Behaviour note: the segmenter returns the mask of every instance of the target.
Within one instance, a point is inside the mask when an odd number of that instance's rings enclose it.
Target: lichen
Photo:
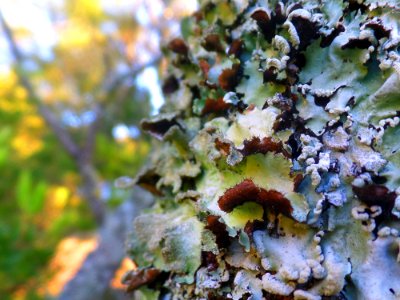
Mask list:
[[[267,1],[237,1],[203,0],[197,13],[183,22],[182,36],[171,41],[165,49],[166,58],[170,62],[163,86],[166,102],[159,115],[142,122],[142,128],[157,139],[149,162],[135,179],[121,179],[120,185],[127,186],[135,182],[151,191],[156,197],[154,207],[136,219],[130,245],[131,253],[140,268],[129,276],[132,289],[138,288],[139,297],[162,297],[172,299],[400,299],[400,138],[400,21],[399,1],[343,1],[339,0]],[[156,277],[144,276],[155,269]]]

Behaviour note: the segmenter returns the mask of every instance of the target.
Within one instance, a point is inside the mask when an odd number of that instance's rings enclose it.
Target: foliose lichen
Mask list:
[[[139,268],[124,279],[130,290],[136,289],[140,299],[391,299],[400,299],[400,125],[400,5],[398,1],[329,0],[279,1],[202,0],[198,13],[182,22],[182,36],[171,41],[164,49],[171,67],[162,87],[167,100],[160,115],[142,122],[143,128],[158,139],[149,163],[134,181],[156,195],[154,207],[134,221],[134,236],[130,241],[130,251]]]

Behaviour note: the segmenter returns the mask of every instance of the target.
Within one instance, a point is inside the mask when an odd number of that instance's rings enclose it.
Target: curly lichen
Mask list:
[[[131,289],[138,289],[138,297],[176,299],[400,299],[400,221],[400,54],[400,7],[398,1],[313,0],[293,1],[236,1],[202,0],[198,13],[182,22],[182,37],[170,41],[165,52],[171,65],[162,87],[167,100],[159,116],[143,121],[142,128],[158,139],[149,163],[134,180],[157,196],[154,207],[135,220],[133,237],[129,243],[132,256],[140,270],[130,274]]]

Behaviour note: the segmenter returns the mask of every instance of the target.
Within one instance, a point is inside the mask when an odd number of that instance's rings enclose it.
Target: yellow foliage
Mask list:
[[[43,142],[41,139],[31,135],[28,133],[24,132],[20,132],[13,138],[12,143],[11,142],[12,147],[17,154],[19,156],[24,159],[29,157],[41,150],[43,147]]]
[[[27,91],[21,86],[17,86],[14,90],[14,94],[17,100],[25,100],[27,97]]]
[[[53,198],[54,206],[58,208],[64,208],[67,204],[69,199],[70,193],[69,189],[67,187],[63,186],[59,186],[53,189]]]
[[[27,92],[23,87],[19,85],[18,79],[16,73],[11,70],[0,72],[0,110],[7,112],[13,113],[18,112],[25,112],[32,111],[32,106],[28,103],[27,98]]]
[[[99,42],[104,40],[102,33],[98,29],[91,26],[83,22],[77,20],[68,22],[67,26],[62,29],[60,33],[60,38],[59,47],[67,49],[74,50],[74,48],[80,48],[90,46],[93,41]]]
[[[27,115],[22,119],[21,126],[29,130],[39,130],[44,128],[45,124],[43,118],[38,115]]]
[[[97,22],[101,20],[104,14],[101,5],[100,0],[67,0],[66,3],[66,8],[72,18],[77,18],[94,22]]]
[[[18,129],[16,133],[11,142],[11,145],[15,152],[19,157],[24,159],[29,157],[33,155],[42,149],[44,145],[42,138],[43,132],[45,128],[45,123],[43,119],[39,115],[33,114],[27,114],[22,117],[19,123]],[[0,99],[0,108],[2,102]]]
[[[57,93],[56,98],[72,99],[76,97],[76,86],[79,86],[80,92],[92,92],[101,82],[105,75],[105,70],[104,59],[107,48],[105,36],[99,29],[87,23],[76,20],[70,20],[65,27],[60,30],[60,41],[57,47],[56,51],[58,55],[58,66],[62,73],[57,75],[55,70],[51,71],[58,81],[54,92]],[[64,78],[61,82],[58,80],[60,75]]]
[[[8,70],[0,73],[0,96],[4,96],[7,95],[12,88],[14,88],[18,81],[17,76],[15,73],[16,72],[8,71]]]

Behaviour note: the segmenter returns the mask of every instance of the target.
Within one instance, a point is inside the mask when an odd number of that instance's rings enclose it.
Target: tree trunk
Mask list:
[[[135,187],[132,200],[128,200],[113,211],[108,212],[105,216],[104,222],[98,231],[98,235],[99,243],[97,249],[91,252],[78,272],[71,281],[67,284],[59,297],[59,300],[77,300],[102,299],[106,293],[110,288],[110,282],[121,263],[122,259],[126,256],[125,241],[130,231],[133,218],[141,212],[145,208],[150,206],[153,200],[151,196],[147,192]]]
[[[88,162],[78,160],[77,162],[80,176],[82,180],[81,189],[83,197],[87,202],[95,219],[98,224],[102,224],[104,220],[106,211],[105,210],[105,205],[102,201],[100,197],[100,186],[99,180],[97,177],[96,171],[91,164],[87,163]]]

